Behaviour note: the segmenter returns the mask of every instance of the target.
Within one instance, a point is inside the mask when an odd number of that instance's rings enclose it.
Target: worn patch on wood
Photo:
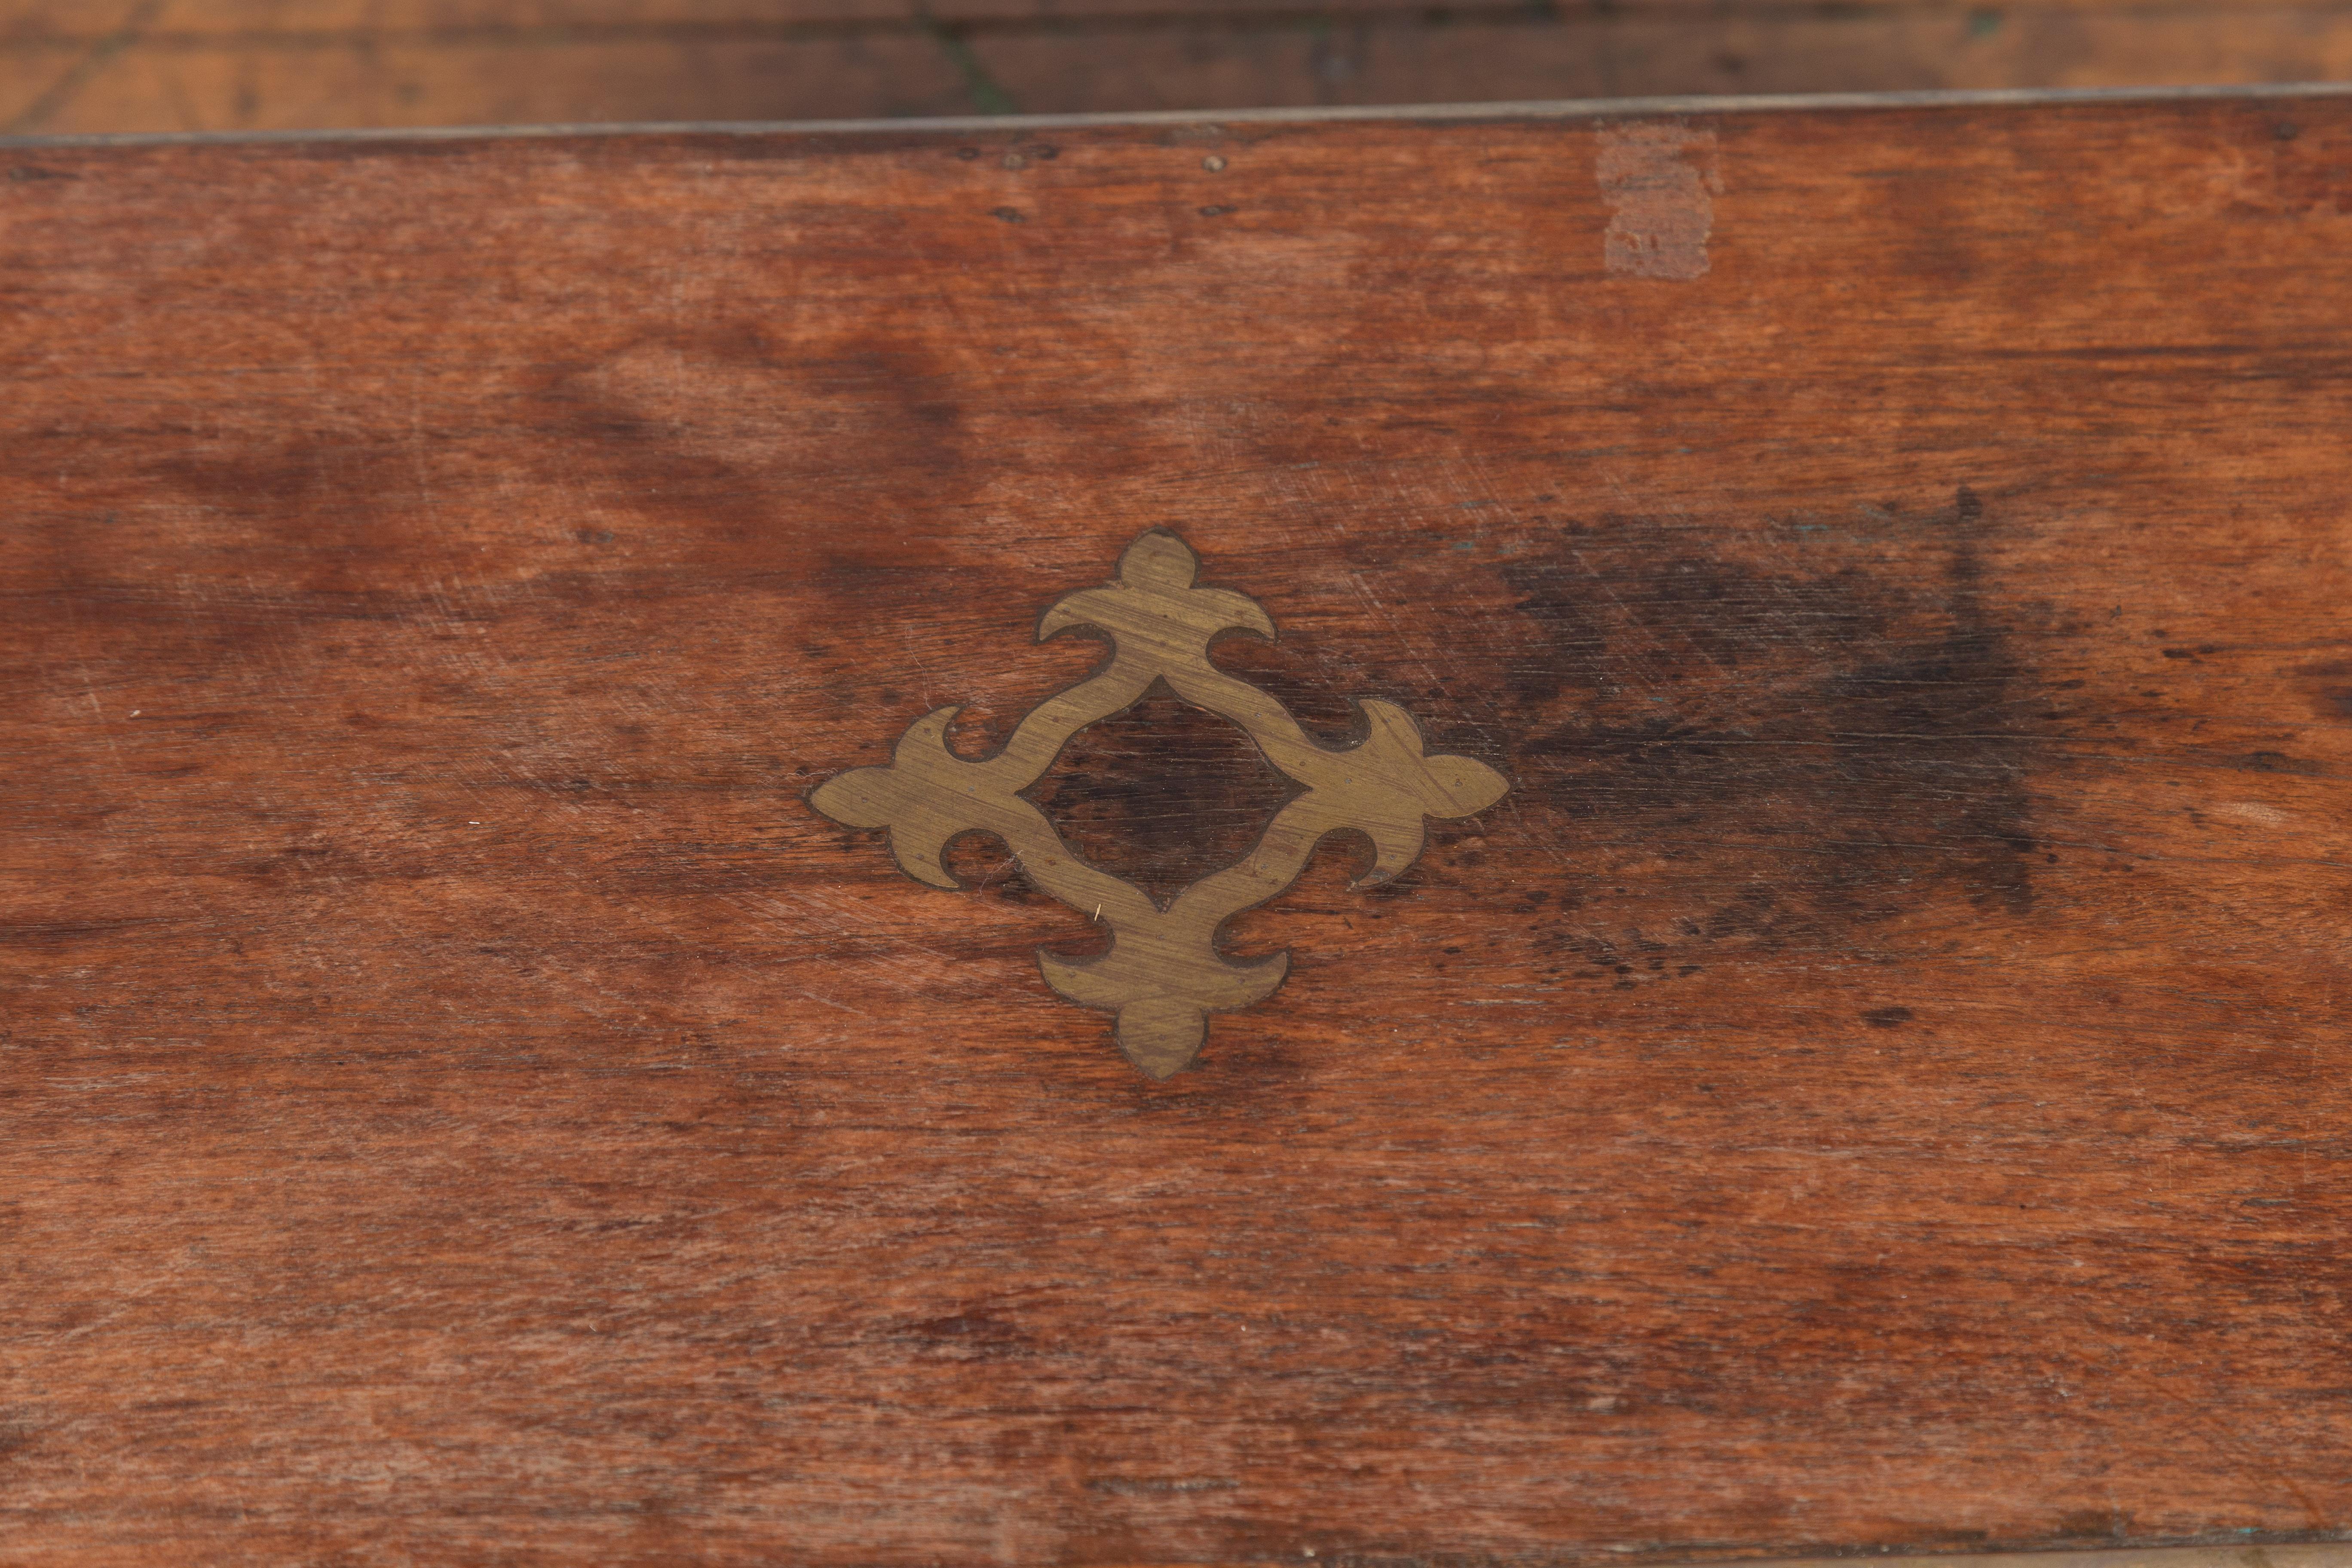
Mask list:
[[[1469,757],[1425,754],[1420,731],[1403,709],[1372,699],[1358,704],[1369,732],[1349,749],[1327,749],[1308,738],[1278,700],[1209,664],[1210,641],[1235,629],[1272,638],[1275,626],[1260,605],[1234,591],[1196,586],[1197,558],[1173,533],[1153,530],[1128,547],[1112,584],[1065,596],[1039,622],[1039,639],[1088,627],[1111,639],[1112,658],[1087,679],[1033,708],[998,753],[974,762],[954,755],[946,741],[957,707],[936,710],[908,729],[887,766],[856,769],[827,781],[810,796],[817,811],[851,826],[888,828],[892,856],[909,875],[938,888],[957,886],[941,858],[950,839],[975,829],[1002,837],[1029,879],[1111,930],[1110,950],[1088,960],[1038,952],[1045,981],[1065,998],[1115,1012],[1120,1049],[1149,1076],[1163,1079],[1192,1061],[1205,1038],[1207,1013],[1247,1006],[1274,993],[1288,971],[1286,952],[1238,963],[1218,953],[1215,934],[1230,917],[1275,897],[1297,879],[1318,843],[1332,833],[1359,830],[1373,842],[1375,863],[1359,885],[1388,881],[1408,868],[1423,849],[1425,817],[1465,817],[1496,802],[1507,789],[1500,774]],[[1302,791],[1277,810],[1250,853],[1161,903],[1139,886],[1075,856],[1053,822],[1028,796],[1076,733],[1160,691],[1240,726],[1270,763]]]
[[[1604,236],[1604,264],[1612,275],[1684,280],[1697,279],[1710,270],[1707,244],[1714,225],[1711,195],[1722,189],[1715,167],[1715,135],[1674,121],[1601,127],[1595,174],[1612,217]]]

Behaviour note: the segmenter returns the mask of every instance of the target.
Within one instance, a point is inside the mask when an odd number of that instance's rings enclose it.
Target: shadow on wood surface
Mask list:
[[[1486,0],[1442,7],[1385,0],[0,0],[0,132],[57,134],[668,121],[785,120],[1150,110],[1709,94],[2264,83],[2340,79],[2352,70],[2352,6],[2201,0],[2149,9],[2106,0],[1973,5],[1930,0],[1867,5]]]

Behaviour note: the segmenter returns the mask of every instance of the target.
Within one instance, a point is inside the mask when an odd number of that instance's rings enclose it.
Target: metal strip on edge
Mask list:
[[[1494,120],[1580,119],[1984,107],[2070,107],[2206,100],[2262,100],[2352,96],[2352,83],[2321,82],[2243,86],[1948,90],[1798,95],[1696,96],[1244,110],[759,121],[663,121],[291,131],[0,136],[4,149],[373,142],[398,142],[656,134],[740,136],[967,133],[1156,126],[1275,125],[1395,121],[1476,122]]]
[[[1752,1559],[1736,1563],[1718,1560],[1694,1564],[1692,1568],[1854,1568],[1858,1563],[1883,1562],[1903,1568],[2352,1568],[2352,1541],[2271,1545],[2218,1544],[2137,1548],[2098,1548],[1971,1553],[1857,1552],[1853,1554],[1789,1559]]]

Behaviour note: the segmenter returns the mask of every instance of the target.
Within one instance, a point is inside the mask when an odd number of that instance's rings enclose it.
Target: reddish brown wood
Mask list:
[[[9,605],[0,736],[5,994],[0,1555],[30,1562],[997,1563],[1596,1563],[1870,1548],[2341,1538],[2352,1530],[2352,1416],[2345,1380],[2347,815],[2352,703],[2345,496],[2352,103],[2338,99],[1718,116],[1650,126],[1528,120],[1039,131],[10,149],[0,154],[0,584]],[[1032,949],[1087,941],[1087,921],[1001,876],[960,896],[922,889],[800,797],[940,703],[967,702],[971,745],[1086,668],[1086,647],[1029,642],[1034,616],[1165,523],[1284,629],[1223,656],[1329,735],[1380,695],[1516,785],[1390,889],[1349,895],[1339,850],[1234,936],[1297,965],[1273,1000],[1219,1024],[1202,1068],[1154,1086],[1038,981]],[[1097,732],[1070,785],[1092,833],[1171,811],[1163,744],[1132,725]],[[1245,815],[1258,784],[1202,736],[1184,795]]]

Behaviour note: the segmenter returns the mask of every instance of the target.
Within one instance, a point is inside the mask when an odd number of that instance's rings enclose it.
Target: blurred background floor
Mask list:
[[[2340,80],[2352,71],[2352,5],[2276,4],[2257,0],[2042,0],[2013,5],[1920,0],[1800,5],[1779,0],[1513,0],[1439,7],[1348,0],[0,0],[0,125],[15,133],[312,129],[566,121],[792,119],[1333,105],[1688,94]]]

